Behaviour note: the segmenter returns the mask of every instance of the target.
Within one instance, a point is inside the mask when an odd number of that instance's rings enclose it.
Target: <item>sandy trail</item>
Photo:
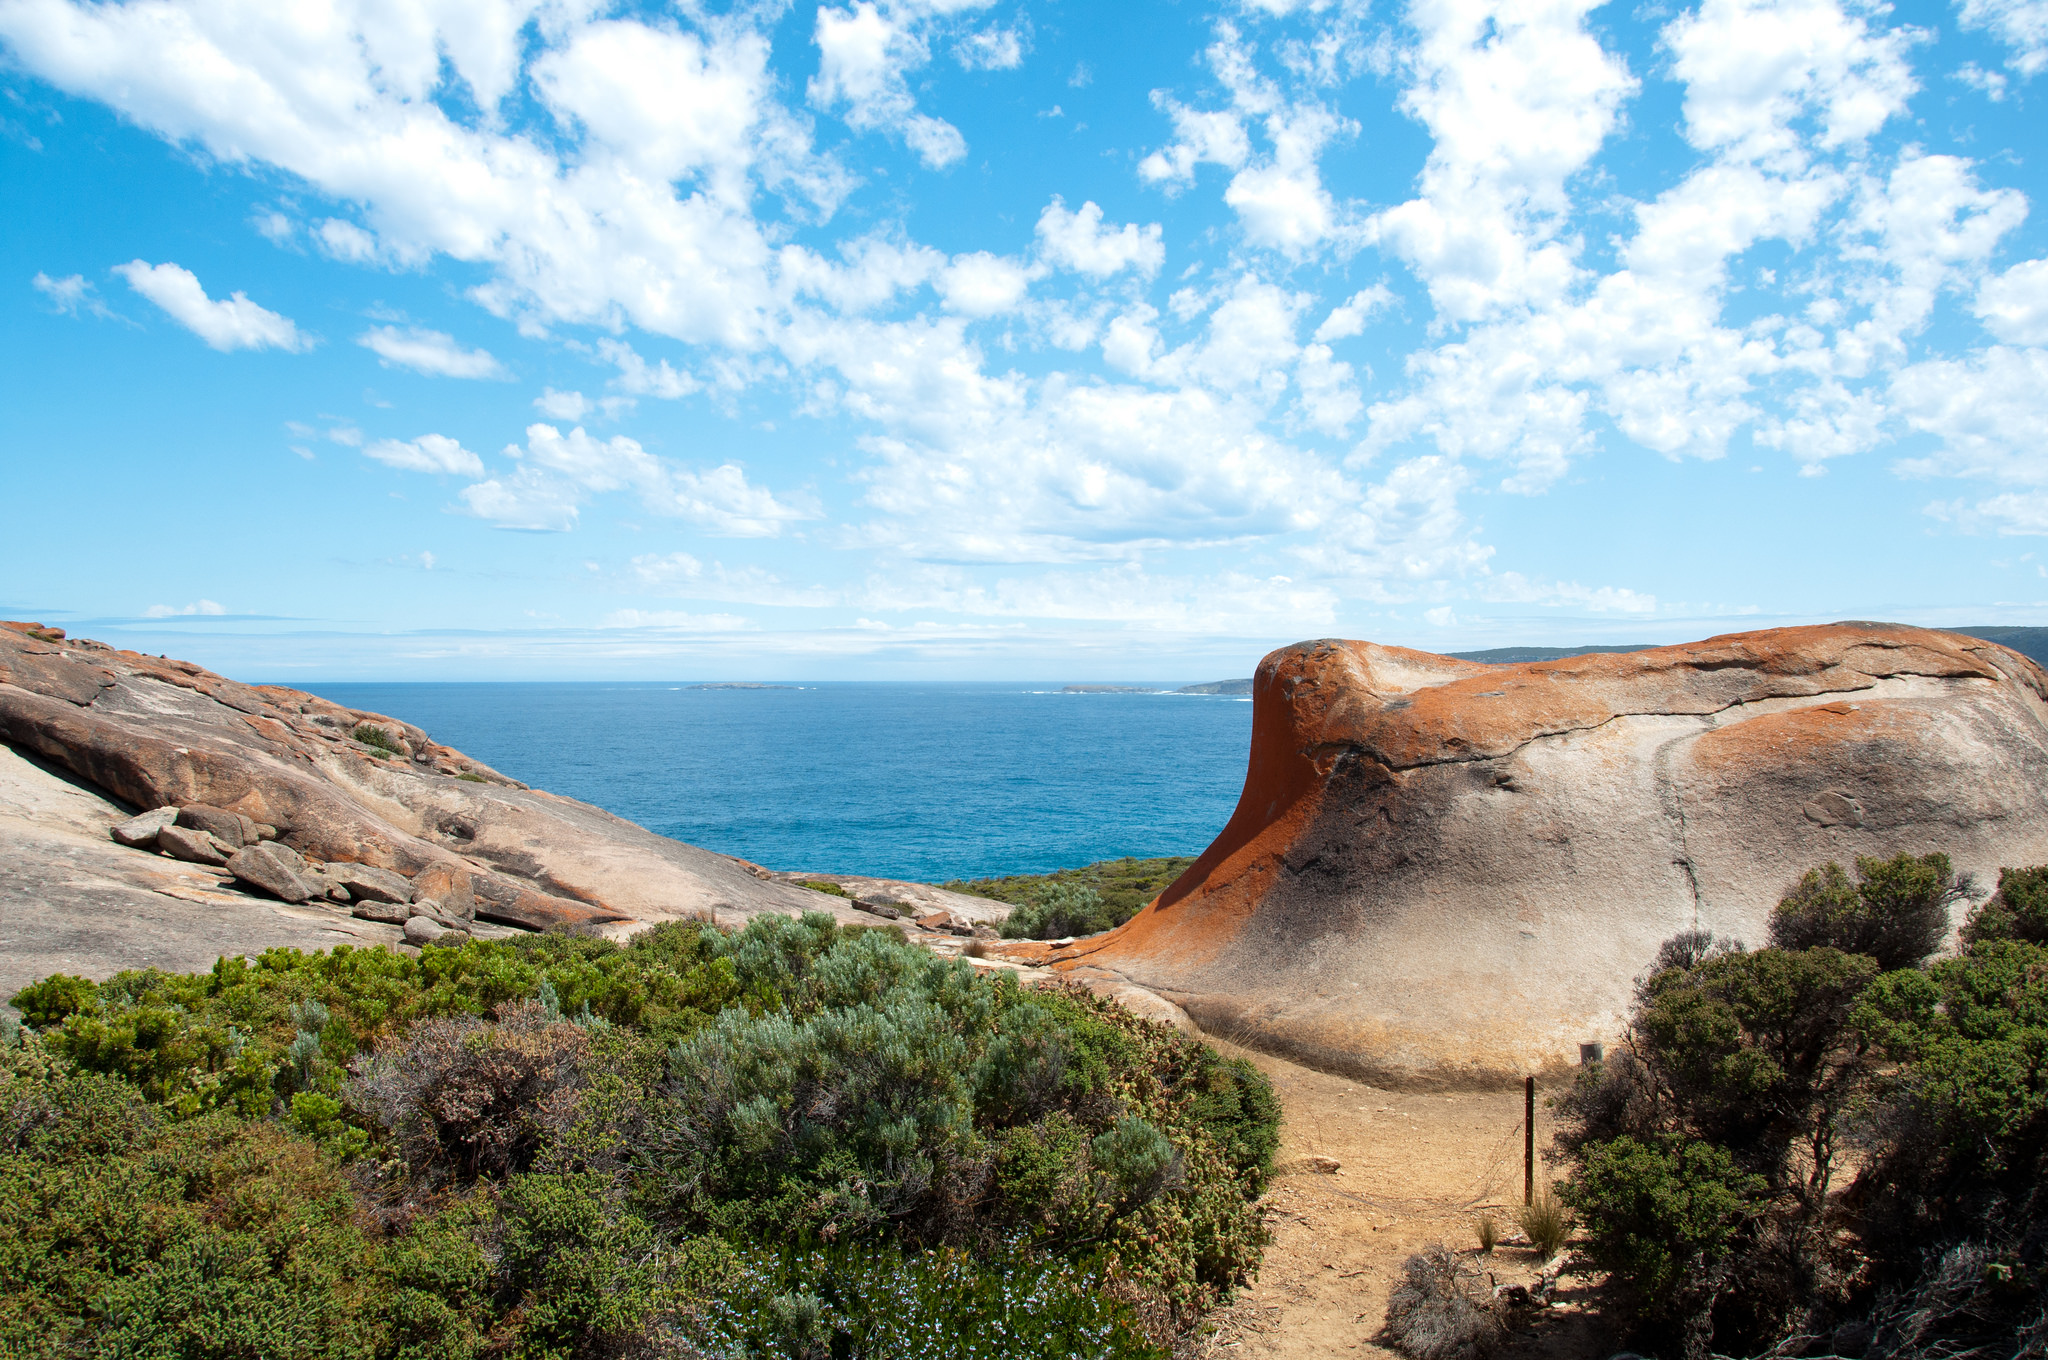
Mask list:
[[[1520,1090],[1452,1095],[1391,1092],[1212,1040],[1220,1050],[1249,1058],[1272,1079],[1284,1111],[1283,1139],[1266,1202],[1275,1236],[1257,1281],[1232,1306],[1211,1316],[1215,1328],[1192,1349],[1201,1360],[1271,1357],[1275,1360],[1397,1355],[1375,1344],[1388,1297],[1409,1255],[1439,1241],[1457,1250],[1476,1250],[1475,1217],[1491,1207],[1505,1237],[1518,1234],[1513,1215],[1522,1198],[1522,1094]],[[1553,1307],[1537,1314],[1535,1324],[1496,1354],[1519,1357],[1600,1357],[1615,1349],[1587,1309],[1585,1281],[1567,1275]],[[1527,1247],[1501,1245],[1483,1265],[1501,1283],[1533,1281],[1541,1264]],[[1552,1133],[1539,1089],[1537,1128],[1539,1185],[1545,1173],[1539,1155]],[[1342,1167],[1333,1175],[1313,1169],[1313,1157],[1334,1158]]]

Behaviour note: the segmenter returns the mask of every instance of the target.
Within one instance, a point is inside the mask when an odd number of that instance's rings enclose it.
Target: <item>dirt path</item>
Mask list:
[[[1270,1075],[1284,1109],[1283,1142],[1266,1202],[1275,1237],[1257,1282],[1230,1307],[1214,1315],[1215,1330],[1194,1349],[1201,1360],[1393,1356],[1371,1340],[1380,1329],[1388,1295],[1409,1255],[1437,1242],[1465,1251],[1476,1249],[1475,1217],[1491,1206],[1505,1238],[1517,1233],[1513,1214],[1522,1197],[1522,1094],[1518,1091],[1450,1095],[1389,1092],[1212,1041],[1225,1051],[1239,1051]],[[1615,1349],[1587,1311],[1584,1281],[1567,1276],[1555,1304],[1499,1355],[1517,1357],[1601,1357]],[[1483,1265],[1501,1283],[1533,1281],[1541,1264],[1527,1247],[1501,1245]],[[1539,1150],[1551,1136],[1539,1097],[1537,1134]],[[1340,1164],[1335,1174],[1315,1169],[1319,1156]]]

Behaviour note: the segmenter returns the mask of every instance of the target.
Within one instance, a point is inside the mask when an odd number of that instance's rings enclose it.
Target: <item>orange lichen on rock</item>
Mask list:
[[[1380,1082],[1485,1084],[1571,1063],[1581,1043],[1615,1038],[1635,979],[1669,935],[1696,926],[1759,943],[1772,905],[1803,869],[1830,859],[1941,849],[1980,874],[2048,858],[2048,679],[2034,663],[1998,645],[1934,630],[1871,624],[1841,624],[1728,635],[1689,645],[1494,667],[1356,641],[1308,642],[1274,652],[1259,666],[1246,788],[1227,827],[1182,878],[1120,929],[1062,947],[1011,948],[1012,957],[1110,972],[1176,1002],[1207,1029]]]

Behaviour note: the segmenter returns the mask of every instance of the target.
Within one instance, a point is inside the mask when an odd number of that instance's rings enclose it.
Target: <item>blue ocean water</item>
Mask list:
[[[1065,694],[1055,685],[972,683],[845,683],[769,689],[698,689],[669,683],[300,684],[334,702],[407,720],[442,741],[528,784],[590,802],[666,835],[778,868],[863,873],[927,881],[1053,870],[1111,857],[1198,854],[1227,821],[1243,783],[1252,707],[1245,698],[1159,694]]]

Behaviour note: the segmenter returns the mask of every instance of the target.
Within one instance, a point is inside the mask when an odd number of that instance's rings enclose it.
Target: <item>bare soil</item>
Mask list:
[[[1499,1284],[1534,1284],[1544,1263],[1522,1240],[1515,1216],[1523,1195],[1522,1091],[1442,1094],[1387,1091],[1211,1040],[1219,1049],[1249,1058],[1272,1079],[1285,1114],[1277,1170],[1264,1201],[1274,1238],[1255,1284],[1209,1320],[1211,1329],[1190,1348],[1198,1360],[1289,1360],[1397,1356],[1376,1343],[1389,1294],[1410,1255],[1438,1242],[1467,1254]],[[1593,1311],[1590,1281],[1565,1274],[1548,1309],[1529,1309],[1529,1323],[1496,1355],[1524,1360],[1610,1356],[1617,1346]],[[1500,1226],[1501,1242],[1489,1256],[1479,1258],[1475,1222],[1489,1209]],[[1551,1136],[1540,1089],[1537,1114],[1538,1184],[1545,1178],[1540,1152]],[[1336,1162],[1334,1173],[1317,1164],[1318,1157]]]

